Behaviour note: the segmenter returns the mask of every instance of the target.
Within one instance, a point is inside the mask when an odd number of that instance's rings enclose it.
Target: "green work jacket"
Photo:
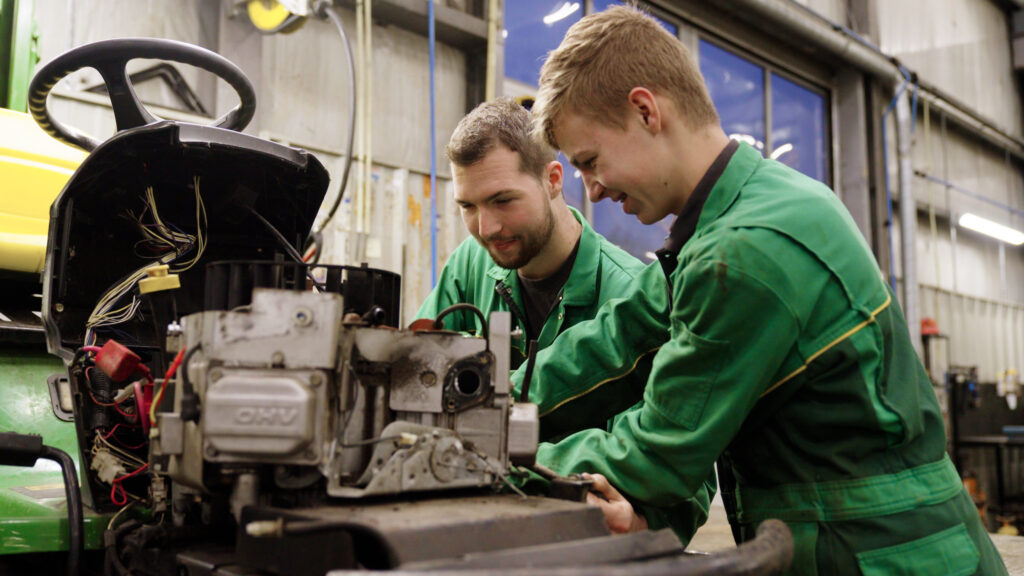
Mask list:
[[[659,257],[666,271],[650,266],[638,278],[631,298],[612,301],[591,321],[568,330],[538,356],[531,396],[546,419],[581,431],[539,449],[538,460],[562,473],[595,472],[605,475],[645,511],[674,507],[697,492],[719,456],[735,482],[721,487],[737,539],[751,539],[759,522],[778,517],[790,526],[797,544],[792,574],[1006,574],[1005,569],[946,454],[943,423],[932,385],[915,353],[901,313],[869,249],[843,205],[829,188],[761,155],[750,146],[731,143],[684,206]],[[616,420],[611,430],[587,429],[587,421],[602,422],[604,400],[631,385],[625,367],[656,348],[642,404]],[[670,337],[660,340],[650,327],[669,309]]]

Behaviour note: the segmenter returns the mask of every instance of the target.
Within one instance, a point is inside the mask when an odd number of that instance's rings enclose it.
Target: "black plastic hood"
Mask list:
[[[326,193],[329,177],[321,162],[307,152],[224,129],[173,122],[162,122],[118,133],[100,146],[83,162],[52,205],[44,278],[43,318],[50,352],[69,360],[75,350],[82,345],[86,321],[100,297],[124,277],[154,261],[154,255],[146,252],[137,221],[146,210],[145,189],[152,187],[161,220],[188,234],[196,234],[195,178],[199,179],[201,194],[206,213],[206,248],[199,263],[180,275],[181,289],[175,292],[178,317],[203,309],[205,264],[219,260],[273,260],[283,254],[281,243],[252,211],[269,221],[283,236],[300,250]],[[125,343],[148,347],[161,346],[146,319],[137,318],[116,327]]]

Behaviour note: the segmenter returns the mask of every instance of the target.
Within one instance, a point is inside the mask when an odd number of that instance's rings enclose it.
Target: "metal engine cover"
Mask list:
[[[315,463],[318,458],[315,442],[317,438],[318,390],[324,389],[322,385],[314,386],[313,381],[324,382],[325,376],[317,371],[304,371],[221,369],[207,391],[202,422],[204,441],[204,451],[208,460],[224,462],[250,459]]]

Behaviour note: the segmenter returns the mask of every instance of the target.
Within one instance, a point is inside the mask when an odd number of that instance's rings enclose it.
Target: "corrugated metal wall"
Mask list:
[[[1007,19],[997,3],[990,0],[903,0],[875,2],[879,34],[878,42],[882,50],[897,57],[927,81],[954,96],[1018,137],[1023,135],[1020,97],[1013,75]]]
[[[981,381],[993,382],[1001,371],[1024,368],[1024,250],[958,227],[951,233],[950,224],[967,212],[1019,229],[1024,228],[1024,221],[1008,210],[972,196],[979,195],[1006,206],[1024,210],[1024,177],[1018,164],[1001,151],[955,129],[938,114],[919,106],[915,124],[912,164],[916,173],[912,189],[919,212],[917,239],[917,271],[920,284],[921,316],[935,319],[949,340],[932,343],[932,369],[938,381],[949,364],[978,366]],[[1008,132],[1020,135],[1022,127],[1020,98],[1012,69],[1006,16],[994,2],[974,0],[910,0],[877,3],[880,46],[918,73],[920,78],[955,97]],[[901,268],[898,221],[894,227],[896,270]],[[892,157],[889,165],[891,185],[896,189],[897,164]],[[896,150],[891,118],[888,150]],[[930,213],[935,213],[934,232]]]

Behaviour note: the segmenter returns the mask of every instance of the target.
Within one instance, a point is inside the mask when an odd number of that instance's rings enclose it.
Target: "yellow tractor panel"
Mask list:
[[[0,270],[33,273],[42,272],[45,256],[50,206],[78,166],[86,158],[86,153],[61,143],[44,133],[27,114],[0,108]]]

